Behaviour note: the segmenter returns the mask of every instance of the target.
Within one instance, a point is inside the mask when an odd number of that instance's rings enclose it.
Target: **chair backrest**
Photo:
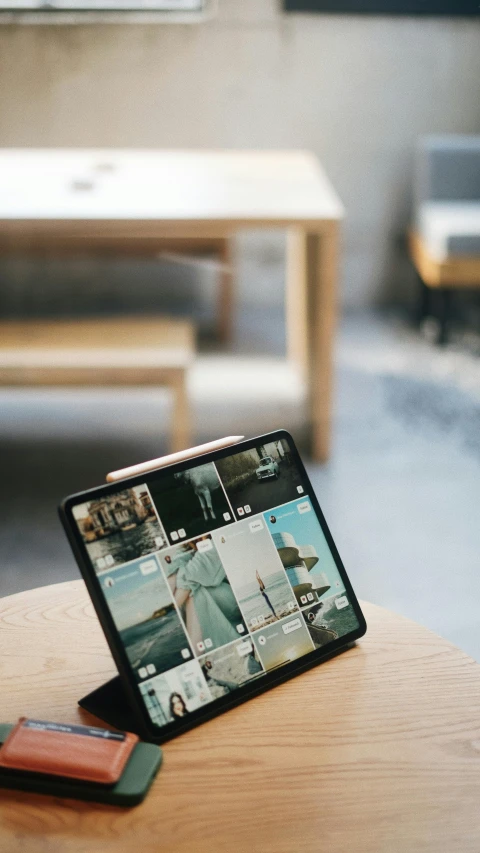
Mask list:
[[[480,135],[453,135],[427,136],[421,138],[417,147],[414,194],[416,207],[427,201],[480,201]]]

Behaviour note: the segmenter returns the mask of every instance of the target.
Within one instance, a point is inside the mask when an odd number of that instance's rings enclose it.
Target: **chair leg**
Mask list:
[[[451,319],[452,292],[449,288],[442,288],[438,290],[438,303],[437,316],[439,323],[439,330],[436,343],[442,346],[446,345],[448,342],[450,321]]]
[[[421,276],[417,272],[417,278],[419,286],[418,291],[418,298],[415,316],[417,325],[420,326],[426,318],[431,312],[431,289],[426,285]]]
[[[218,338],[224,344],[228,344],[232,341],[233,327],[234,278],[232,237],[223,240],[220,252],[220,260],[221,264],[219,285],[218,308]]]

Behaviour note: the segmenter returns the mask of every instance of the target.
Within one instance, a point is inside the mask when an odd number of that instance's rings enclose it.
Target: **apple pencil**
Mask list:
[[[193,457],[224,448],[237,443],[242,440],[245,436],[229,436],[161,457],[108,473],[106,477],[106,482],[112,482],[136,475],[156,469],[162,468],[168,465],[183,461]]]

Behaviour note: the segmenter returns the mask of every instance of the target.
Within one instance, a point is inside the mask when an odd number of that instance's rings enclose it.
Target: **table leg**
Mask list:
[[[324,230],[320,233],[311,233],[304,236],[304,258],[306,291],[307,367],[308,401],[311,426],[311,452],[314,459],[325,463],[329,459],[331,430],[333,369],[333,352],[336,321],[336,308],[339,226],[337,221],[324,222]]]
[[[286,319],[287,357],[299,370],[303,379],[306,380],[308,376],[308,357],[309,353],[307,307],[307,235],[301,228],[291,227],[287,233],[286,282]]]
[[[176,452],[182,450],[191,446],[191,428],[190,409],[187,384],[187,371],[180,370],[172,383],[173,399],[172,425],[171,432],[171,452]]]

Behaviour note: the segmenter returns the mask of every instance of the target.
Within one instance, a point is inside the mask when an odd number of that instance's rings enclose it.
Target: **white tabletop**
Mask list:
[[[343,216],[343,207],[316,157],[308,151],[212,151],[96,149],[0,149],[0,220],[154,220],[171,221],[196,220],[233,220],[243,225],[266,219],[274,225],[291,222],[337,220]]]

